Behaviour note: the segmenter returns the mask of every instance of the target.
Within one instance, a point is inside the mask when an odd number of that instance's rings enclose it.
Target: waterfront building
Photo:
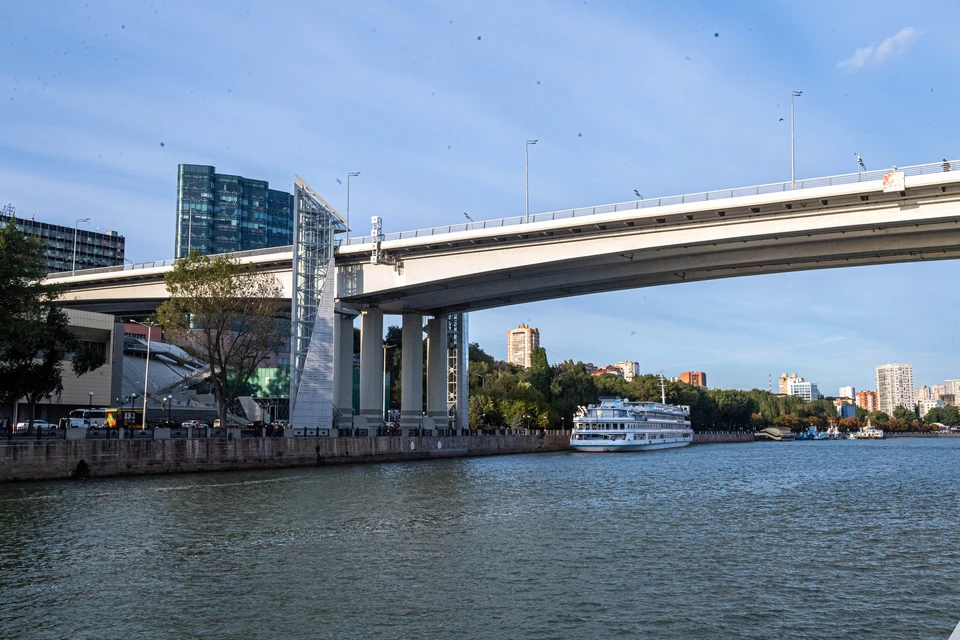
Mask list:
[[[624,377],[626,381],[630,382],[636,377],[640,375],[639,363],[634,361],[624,361],[615,363],[615,366],[621,369]]]
[[[920,401],[925,400],[933,400],[932,392],[931,388],[924,385],[919,389],[914,390],[914,401],[919,404]]]
[[[688,372],[682,372],[679,377],[680,381],[694,386],[706,388],[707,386],[706,376],[705,372],[695,372],[692,371]]]
[[[779,395],[790,395],[789,393],[788,386],[790,381],[803,382],[803,378],[798,376],[798,374],[794,373],[788,375],[787,373],[782,373],[779,379]]]
[[[873,412],[877,410],[877,394],[873,391],[861,391],[856,393],[856,405],[868,412]]]
[[[839,388],[838,398],[846,398],[852,400],[856,398],[856,392],[854,386],[844,386]]]
[[[935,400],[941,399],[941,396],[946,393],[946,389],[945,385],[933,385],[931,388],[931,398]]]
[[[806,402],[810,402],[821,399],[821,395],[815,383],[803,381],[802,379],[793,379],[788,381],[787,390],[787,395],[796,396],[800,397]]]
[[[908,364],[893,363],[877,366],[876,371],[878,410],[892,416],[894,409],[899,406],[913,410],[914,404],[912,365]]]
[[[922,399],[917,402],[919,415],[922,419],[932,408],[940,408],[944,407],[944,403],[942,400]]]
[[[25,235],[37,236],[44,242],[48,273],[67,272],[75,270],[124,265],[125,238],[115,231],[109,230],[102,233],[78,226],[70,227],[28,219],[16,218],[16,225]],[[0,214],[0,224],[6,226],[15,215],[15,209],[7,204]],[[76,259],[74,268],[74,248]]]
[[[293,221],[294,199],[292,193],[271,189],[267,181],[226,174],[217,174],[214,166],[183,164],[178,166],[177,219],[175,254],[178,258],[185,257],[192,249],[206,255],[289,245],[293,244]]]
[[[507,359],[508,363],[527,368],[531,367],[531,357],[533,350],[539,347],[540,343],[540,338],[538,328],[533,328],[525,324],[521,324],[520,326],[514,329],[508,329],[507,334]]]

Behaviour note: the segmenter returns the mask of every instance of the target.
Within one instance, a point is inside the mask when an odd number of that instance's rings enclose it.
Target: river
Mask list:
[[[557,453],[283,470],[0,485],[0,638],[310,638],[934,638],[946,640],[960,619],[960,522],[960,439],[899,439],[895,440],[705,445],[652,453],[602,454]]]

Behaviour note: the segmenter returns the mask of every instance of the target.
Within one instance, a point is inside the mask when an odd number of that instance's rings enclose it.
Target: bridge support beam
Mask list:
[[[436,429],[444,430],[448,428],[447,400],[447,325],[445,317],[441,316],[430,319],[427,323],[427,334],[428,338],[427,353],[427,418],[424,422],[424,428],[429,430]]]
[[[410,435],[422,426],[423,406],[423,317],[418,314],[403,314],[402,319],[401,402],[400,423],[401,434],[405,436]]]
[[[353,422],[358,429],[367,429],[366,435],[376,435],[376,431],[383,423],[384,378],[383,373],[383,312],[378,309],[370,309],[362,312],[361,321],[360,384],[360,399],[359,414]]]
[[[336,314],[334,325],[334,405],[340,417],[330,435],[336,435],[336,428],[348,429],[353,427],[353,377],[354,339],[353,322],[355,316]]]

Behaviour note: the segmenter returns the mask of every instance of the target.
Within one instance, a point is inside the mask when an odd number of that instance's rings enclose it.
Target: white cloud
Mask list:
[[[890,37],[884,40],[878,45],[871,45],[857,49],[851,57],[837,63],[837,67],[851,71],[858,70],[869,64],[876,67],[884,63],[890,56],[904,53],[916,40],[919,35],[918,31],[912,27],[907,27]]]

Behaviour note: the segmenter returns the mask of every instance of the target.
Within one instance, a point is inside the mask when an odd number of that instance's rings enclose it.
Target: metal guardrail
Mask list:
[[[594,215],[652,208],[681,204],[703,202],[740,197],[787,192],[798,190],[881,180],[883,175],[894,170],[912,176],[950,171],[960,168],[960,159],[903,167],[894,167],[877,170],[807,179],[796,181],[794,189],[790,181],[639,200],[535,214],[531,214],[529,223],[559,220]],[[525,224],[525,215],[505,218],[455,224],[386,234],[381,238],[385,241],[407,239],[475,230],[492,229]],[[349,238],[347,246],[370,244],[374,242],[373,236],[358,236]],[[341,240],[337,246],[344,246]]]
[[[174,265],[179,260],[175,258],[165,260],[96,268],[77,270],[75,275],[92,275],[100,273],[105,273],[129,271],[159,267],[165,267]],[[229,255],[237,258],[241,258],[280,253],[292,251],[292,245],[242,251],[221,254],[212,254],[207,257],[214,258],[218,255]],[[57,272],[48,274],[47,278],[73,276],[74,272]]]

